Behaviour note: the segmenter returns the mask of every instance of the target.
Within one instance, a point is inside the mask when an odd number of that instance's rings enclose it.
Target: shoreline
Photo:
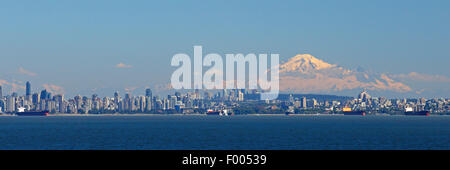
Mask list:
[[[93,114],[65,113],[61,114],[57,113],[59,114],[50,114],[46,116],[53,117],[74,116],[204,116],[217,117],[219,116],[218,115],[196,114],[169,114],[147,113],[132,113],[128,114],[118,113],[110,114],[112,113],[106,114]],[[294,114],[290,115],[280,114],[247,114],[243,115],[238,115],[220,116],[218,117],[246,116],[291,116],[289,117],[296,116],[348,116],[350,115],[338,114]],[[373,115],[364,115],[367,116],[409,116],[407,115],[401,115],[379,114],[375,114]],[[7,114],[1,113],[0,117],[14,117],[18,115],[11,114]],[[450,115],[432,114],[428,116],[450,116]],[[25,116],[20,116],[23,117]]]

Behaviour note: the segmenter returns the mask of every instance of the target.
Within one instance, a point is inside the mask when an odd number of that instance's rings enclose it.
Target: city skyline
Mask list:
[[[45,89],[39,92],[31,92],[31,82],[26,82],[27,92],[24,96],[14,92],[10,95],[2,96],[1,85],[0,88],[0,113],[13,114],[28,112],[60,114],[133,114],[137,113],[166,114],[218,114],[222,115],[247,114],[324,114],[340,114],[354,110],[356,114],[366,113],[374,115],[383,114],[401,114],[412,111],[436,114],[447,114],[450,106],[448,98],[439,98],[427,99],[423,98],[407,99],[391,99],[384,97],[372,97],[365,89],[355,97],[323,95],[307,95],[291,94],[283,96],[273,100],[261,100],[259,96],[264,93],[258,90],[234,89],[212,90],[193,90],[185,93],[177,92],[167,95],[167,97],[157,95],[153,96],[152,90],[148,88],[140,95],[135,96],[129,93],[122,95],[118,92],[114,92],[114,97],[102,96],[95,94],[88,96],[77,95],[73,97],[65,97],[64,94],[53,94]]]
[[[193,92],[198,90],[194,89],[190,89],[174,90],[172,89],[166,93],[162,94],[158,93],[154,93],[154,92],[150,86],[146,86],[143,90],[138,90],[134,89],[132,93],[126,90],[125,89],[123,93],[119,90],[115,91],[111,91],[110,94],[104,95],[100,95],[96,93],[86,94],[67,95],[67,97],[72,98],[78,96],[92,96],[115,97],[117,94],[137,96],[165,96],[180,92],[185,93]],[[3,87],[4,86],[0,85],[0,98],[10,96],[31,96],[35,94],[40,94],[45,91],[46,94],[55,95],[61,95],[65,96],[66,94],[63,92],[59,93],[53,91],[46,88],[40,88],[33,90],[32,85],[30,81],[26,81],[26,84],[24,85],[25,89],[24,93],[20,93],[16,91],[11,92],[7,92],[3,91]],[[287,94],[308,95],[318,95],[348,97],[353,97],[354,95],[341,95],[331,94],[309,93],[287,92],[283,92],[279,93],[285,95]],[[382,96],[374,96],[377,97],[386,97],[389,99],[406,99],[427,98],[425,97],[406,97],[396,96],[392,97]],[[217,90],[200,89],[200,91],[210,93],[216,93],[220,91],[227,90],[225,89],[215,89]],[[234,90],[257,91],[261,91],[257,89],[230,89],[228,90]],[[437,99],[435,98],[449,99],[449,97],[444,97],[438,96],[440,97],[430,97],[427,99]],[[364,92],[369,91],[367,88],[356,89]],[[278,98],[273,100],[279,100]],[[118,95],[121,97],[123,96]]]

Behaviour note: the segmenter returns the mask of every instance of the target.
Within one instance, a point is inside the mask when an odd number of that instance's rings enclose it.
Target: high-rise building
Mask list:
[[[114,103],[118,105],[121,100],[119,92],[116,91],[114,94]]]
[[[99,99],[97,94],[93,94],[92,96],[92,100],[95,101],[97,101]]]
[[[26,84],[26,96],[30,96],[31,94],[31,83],[27,81]]]
[[[6,103],[6,107],[7,105],[6,111],[12,113],[10,112],[15,112],[16,102],[16,98],[12,96],[7,96]]]
[[[127,111],[131,111],[132,107],[131,109],[131,103],[132,103],[131,99],[131,95],[128,93],[125,94],[124,105],[124,110]]]
[[[169,108],[167,109],[174,109],[175,107],[175,105],[177,101],[177,97],[175,96],[173,96],[169,95],[168,97],[170,100]]]
[[[48,96],[47,89],[46,91],[45,89],[41,91],[40,98],[42,100],[46,100]]]
[[[6,105],[4,100],[0,99],[0,113],[4,112],[6,110],[4,110]]]
[[[302,100],[302,106],[303,108],[307,108],[307,101],[306,97],[303,97]]]
[[[238,101],[244,101],[244,93],[242,91],[238,91]]]
[[[151,89],[147,88],[149,89],[146,89],[146,95],[144,96],[148,97],[152,97],[152,93]]]
[[[80,110],[82,107],[83,102],[82,99],[81,95],[78,95],[74,97],[75,104],[76,108],[77,113],[79,109]]]
[[[318,103],[316,99],[312,99],[312,106],[315,107],[319,104]]]
[[[34,93],[32,96],[32,100],[33,106],[38,106],[38,105],[40,102],[40,94],[38,93]],[[36,107],[35,109],[37,109]]]
[[[65,112],[64,97],[61,93],[60,95],[56,95],[55,97],[56,101],[57,102],[59,107],[58,110],[59,113],[63,113]]]
[[[152,98],[147,96],[146,97],[146,101],[145,99],[146,103],[146,112],[147,112],[151,111],[152,107]]]
[[[226,89],[224,88],[222,93],[222,97],[225,101],[228,97],[228,93]]]
[[[293,94],[290,94],[289,97],[289,102],[292,103],[294,102],[294,99]]]
[[[146,111],[146,97],[144,96],[139,96],[139,111],[142,112],[142,113]]]

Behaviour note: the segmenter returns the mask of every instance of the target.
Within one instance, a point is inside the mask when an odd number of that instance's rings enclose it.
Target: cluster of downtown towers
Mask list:
[[[383,97],[373,98],[365,90],[359,94],[357,98],[352,98],[334,99],[334,97],[320,101],[313,98],[307,100],[304,96],[300,98],[294,98],[292,94],[286,100],[262,101],[256,100],[252,105],[248,105],[254,100],[251,96],[259,93],[253,90],[250,95],[248,91],[241,89],[225,90],[215,93],[207,90],[203,95],[197,90],[183,94],[177,92],[173,95],[168,95],[166,99],[158,96],[153,96],[151,89],[145,89],[145,96],[133,96],[127,93],[123,99],[118,92],[114,92],[114,97],[106,97],[100,98],[95,94],[90,97],[82,96],[78,95],[73,98],[68,99],[64,99],[64,95],[58,94],[53,96],[49,91],[43,90],[39,93],[31,93],[31,85],[28,81],[26,84],[26,92],[24,96],[19,96],[16,92],[3,97],[1,85],[0,87],[0,113],[14,113],[28,111],[47,111],[51,113],[89,113],[93,114],[98,113],[181,113],[185,114],[196,113],[205,113],[209,110],[218,111],[225,110],[234,112],[238,110],[237,114],[254,113],[258,113],[262,112],[273,113],[277,111],[281,113],[287,112],[292,113],[309,113],[309,109],[314,113],[335,113],[341,111],[346,107],[350,107],[353,110],[363,110],[369,113],[395,113],[404,111],[409,108],[415,111],[429,111],[432,113],[443,113],[450,114],[450,100],[442,98],[426,99],[422,98],[416,99],[387,99]],[[250,108],[240,107],[241,104]],[[262,111],[260,106],[264,106]]]
[[[159,98],[159,96],[153,96],[151,89],[145,89],[145,96],[133,96],[127,93],[123,99],[118,92],[114,92],[114,97],[108,97],[100,98],[95,94],[90,97],[77,95],[72,99],[65,100],[63,94],[57,94],[53,96],[49,91],[43,90],[39,93],[31,93],[31,83],[27,81],[25,96],[20,96],[15,92],[10,95],[3,96],[2,92],[2,88],[0,85],[0,112],[9,113],[28,111],[48,111],[52,113],[143,113],[168,112],[169,110],[173,112],[180,112],[181,109],[188,108],[204,109],[212,107],[210,102],[205,102],[204,98],[197,92],[189,93],[186,95],[182,95],[178,92],[174,95],[170,95],[166,98]],[[243,100],[243,93],[239,90],[234,100]],[[205,94],[207,99],[212,99],[218,96],[210,93]]]

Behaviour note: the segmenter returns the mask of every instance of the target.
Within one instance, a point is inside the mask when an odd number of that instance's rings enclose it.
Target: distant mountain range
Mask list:
[[[372,73],[360,68],[355,70],[348,69],[337,65],[328,63],[309,54],[300,54],[291,58],[286,62],[280,65],[280,89],[282,92],[297,93],[341,94],[348,95],[352,92],[351,94],[356,94],[356,92],[365,89],[380,94],[384,94],[410,96],[419,95],[424,92],[427,86],[415,87],[410,85],[421,84],[417,82],[419,81],[423,84],[432,83],[444,83],[443,86],[450,85],[450,78],[439,75],[427,75],[413,72],[413,73],[399,75],[383,73]]]
[[[300,99],[303,97],[307,98],[308,100],[311,99],[315,99],[319,102],[332,101],[337,101],[344,102],[350,100],[351,100],[355,97],[345,96],[329,95],[311,94],[293,94],[291,95],[295,98]],[[260,95],[258,94],[247,94],[245,97],[246,99],[251,100],[260,100]],[[285,101],[289,100],[289,98],[291,94],[279,94],[278,98],[276,99]]]

